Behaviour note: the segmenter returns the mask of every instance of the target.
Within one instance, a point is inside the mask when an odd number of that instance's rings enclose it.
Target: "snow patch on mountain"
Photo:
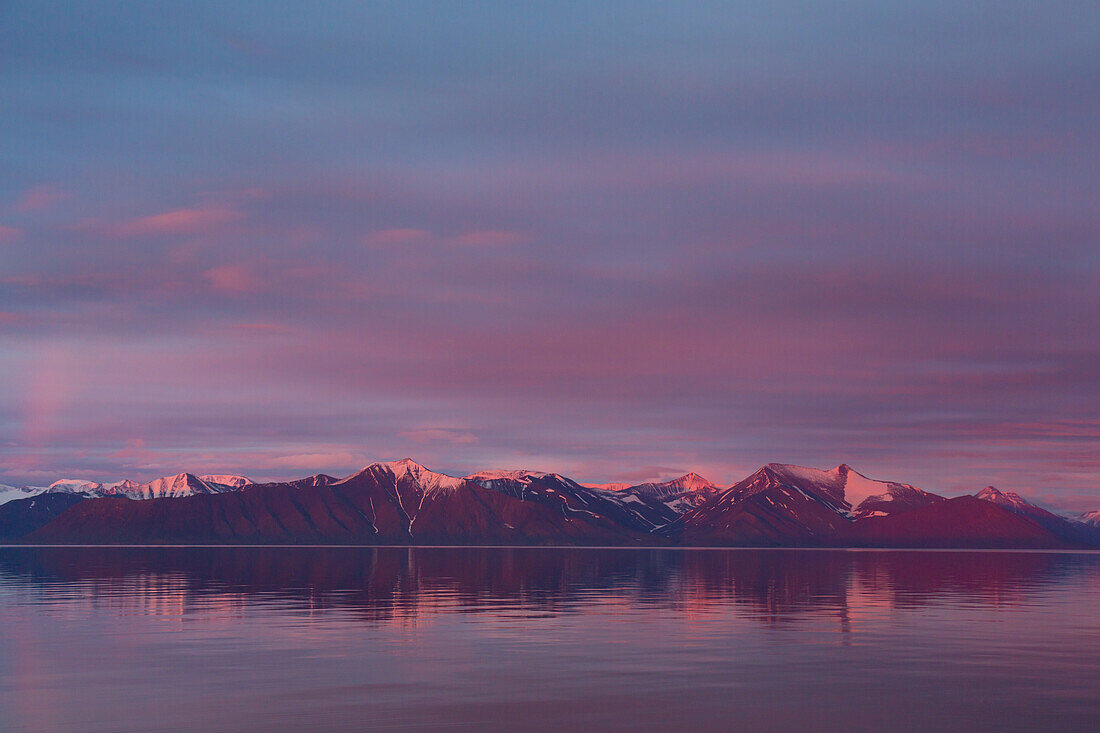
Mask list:
[[[254,484],[252,480],[244,476],[221,474],[209,474],[205,475],[201,475],[197,478],[207,483],[213,483],[238,489]]]
[[[1017,510],[1023,510],[1029,507],[1037,507],[1023,498],[1015,492],[1003,492],[992,486],[988,486],[976,494],[976,498],[988,501]]]
[[[528,483],[534,479],[541,478],[551,475],[543,472],[526,470],[485,470],[466,476],[465,479],[477,482],[504,480],[517,481]]]
[[[845,499],[854,510],[867,499],[874,497],[881,501],[893,501],[895,497],[891,487],[898,485],[891,482],[884,482],[870,479],[853,470],[845,471],[844,492]],[[841,467],[833,470],[839,471]]]
[[[78,479],[59,479],[51,484],[47,489],[48,492],[59,493],[75,493],[94,494],[102,489],[103,485],[97,482]]]
[[[1100,527],[1100,510],[1096,510],[1088,512],[1080,514],[1075,517],[1075,521],[1094,527]]]
[[[625,490],[630,493],[649,498],[661,500],[671,507],[667,502],[679,498],[685,500],[681,503],[676,504],[676,508],[691,507],[696,506],[706,498],[718,492],[718,487],[708,480],[693,472],[666,482],[656,483],[646,483],[632,486]]]
[[[238,490],[254,482],[244,477],[231,475],[209,475],[200,477],[187,473],[164,477],[145,483],[140,483],[129,479],[107,483],[71,478],[60,479],[45,487],[12,487],[0,486],[0,504],[10,501],[48,493],[64,493],[80,495],[90,498],[121,497],[138,500],[179,497],[200,494],[212,494]]]
[[[386,462],[378,462],[370,464],[354,474],[334,483],[334,485],[341,485],[363,476],[375,474],[387,474],[393,477],[394,482],[409,481],[418,486],[423,496],[438,491],[455,489],[462,485],[463,479],[432,471],[424,466],[409,458]]]
[[[135,499],[173,498],[203,494],[216,494],[236,490],[230,486],[204,481],[193,474],[184,473],[160,478],[145,484],[137,484],[131,481],[122,482],[115,487],[116,495],[120,495]]]
[[[895,511],[911,508],[943,498],[907,484],[870,479],[844,463],[830,470],[824,470],[792,465],[772,463],[765,467],[783,481],[787,481],[803,490],[808,489],[847,504],[847,515],[854,517],[884,516]]]
[[[667,486],[684,491],[694,491],[716,489],[717,487],[714,483],[694,472],[690,472],[682,476],[666,483]]]
[[[765,467],[782,478],[790,478],[816,484],[827,484],[837,482],[840,476],[842,465],[830,471],[788,464],[770,463]]]
[[[411,459],[407,458],[401,460],[384,463],[376,464],[392,472],[397,481],[407,477],[419,485],[424,492],[429,493],[441,490],[451,490],[459,487],[463,484],[463,479],[432,471]]]
[[[10,501],[33,497],[41,494],[47,491],[47,487],[33,487],[29,486],[17,487],[6,485],[0,485],[0,505],[4,504]]]

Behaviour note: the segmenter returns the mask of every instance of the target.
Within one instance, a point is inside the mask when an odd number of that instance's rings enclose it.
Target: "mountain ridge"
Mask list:
[[[16,498],[0,506],[0,540],[17,542],[164,543],[527,544],[580,544],[726,546],[982,546],[1059,547],[1100,545],[1100,528],[1055,515],[1013,493],[987,488],[973,496],[950,499],[903,483],[870,479],[844,463],[827,470],[771,462],[725,490],[694,472],[663,482],[628,486],[586,485],[557,473],[527,470],[478,471],[461,477],[435,472],[410,458],[372,463],[342,479],[322,474],[286,482],[255,483],[236,475],[180,473],[143,484],[127,481],[105,486],[70,478],[56,483],[52,492]],[[34,503],[37,497],[63,494],[72,499]]]

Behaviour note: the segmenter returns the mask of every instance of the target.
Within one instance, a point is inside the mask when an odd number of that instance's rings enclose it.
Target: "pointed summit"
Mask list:
[[[942,498],[909,485],[895,482],[870,479],[844,463],[828,471],[794,465],[771,463],[739,484],[742,498],[761,492],[776,482],[805,492],[829,503],[838,511],[854,517],[881,516],[918,507]]]
[[[88,493],[94,497],[118,496],[133,499],[175,498],[200,494],[211,494],[224,493],[242,488],[244,484],[237,486],[225,483],[209,481],[190,473],[180,473],[175,475],[162,477],[146,483],[139,483],[129,479],[101,486],[96,490]]]
[[[1038,508],[1033,504],[1024,499],[1015,492],[1003,492],[992,486],[988,486],[975,495],[979,499],[992,502],[1011,509],[1018,510],[1022,510],[1028,508]]]
[[[677,511],[682,511],[695,506],[718,491],[718,487],[708,480],[694,472],[690,472],[671,481],[646,483],[630,487],[626,490],[642,496],[656,498]]]
[[[694,472],[690,472],[678,478],[665,483],[667,486],[685,491],[695,491],[709,489],[715,489],[718,487],[707,479]]]
[[[405,458],[398,460],[372,463],[343,481],[371,474],[382,473],[391,475],[396,483],[405,480],[410,481],[419,487],[423,492],[430,492],[441,489],[453,489],[462,485],[463,479],[432,471],[411,458]]]
[[[203,481],[193,474],[187,473],[180,473],[173,476],[164,477],[138,487],[137,490],[149,498],[176,497],[200,494],[220,493],[220,491]]]

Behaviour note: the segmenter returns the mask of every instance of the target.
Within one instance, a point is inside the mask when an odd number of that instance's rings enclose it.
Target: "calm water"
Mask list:
[[[548,729],[929,730],[1100,730],[1100,554],[1035,553],[597,550],[586,549],[0,548],[0,728],[7,730],[147,731],[152,730]]]

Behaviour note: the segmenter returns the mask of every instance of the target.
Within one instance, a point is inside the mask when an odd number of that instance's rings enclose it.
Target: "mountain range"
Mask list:
[[[693,472],[663,483],[585,485],[559,474],[525,470],[483,471],[460,477],[434,472],[410,459],[372,464],[343,479],[321,474],[289,482],[255,483],[242,476],[178,474],[146,483],[123,481],[111,484],[64,479],[45,487],[0,487],[0,542],[44,544],[348,544],[702,546],[919,547],[1055,548],[1100,546],[1100,511],[1071,518],[1054,514],[1014,494],[989,487],[973,496],[948,498],[902,483],[870,479],[844,464],[828,470],[770,463],[734,485],[723,489]]]

